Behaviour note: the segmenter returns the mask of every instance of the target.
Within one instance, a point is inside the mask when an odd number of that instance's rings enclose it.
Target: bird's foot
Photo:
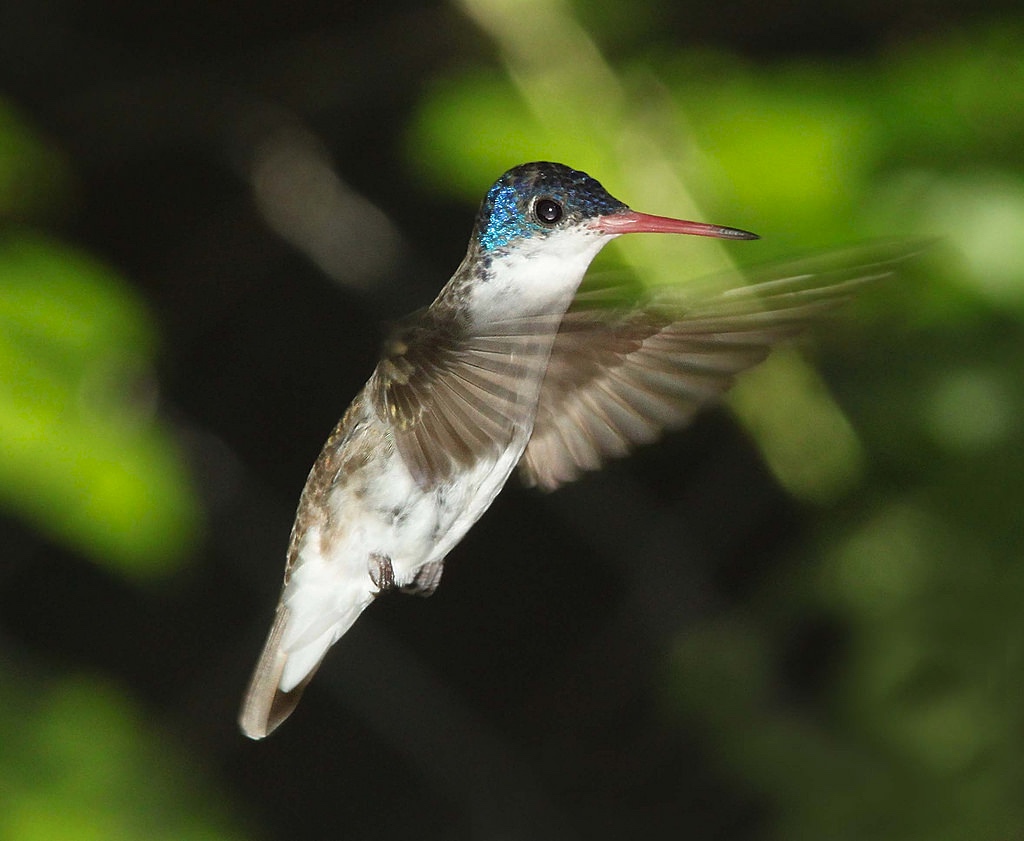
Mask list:
[[[394,588],[395,584],[393,564],[390,557],[381,553],[373,553],[370,555],[369,572],[370,578],[376,588],[379,594],[387,590]]]

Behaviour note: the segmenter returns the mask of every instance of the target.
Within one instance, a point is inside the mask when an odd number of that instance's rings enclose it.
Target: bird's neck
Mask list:
[[[515,318],[535,316],[550,317],[561,316],[569,306],[591,262],[603,243],[595,238],[591,247],[561,253],[554,249],[514,250],[497,254],[483,261],[467,259],[459,273],[470,272],[472,276],[462,286],[460,296],[472,323],[479,325]]]

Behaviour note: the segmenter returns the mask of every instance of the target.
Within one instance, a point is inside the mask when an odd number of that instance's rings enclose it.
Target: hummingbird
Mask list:
[[[762,282],[722,290],[719,286],[683,297],[676,286],[627,301],[576,293],[593,259],[607,242],[633,232],[684,234],[731,240],[755,240],[757,235],[740,229],[638,213],[608,193],[596,179],[562,164],[538,161],[511,168],[489,188],[478,213],[465,258],[431,305],[399,323],[386,341],[380,362],[328,438],[305,483],[289,542],[283,585],[272,626],[244,698],[238,722],[245,736],[263,739],[290,715],[328,651],[380,594],[391,591],[430,596],[440,584],[446,556],[489,507],[517,467],[525,483],[549,491],[685,422],[730,387],[736,375],[764,359],[773,345],[799,332],[813,319],[846,298],[860,282],[884,272],[870,268],[838,272],[783,268]]]

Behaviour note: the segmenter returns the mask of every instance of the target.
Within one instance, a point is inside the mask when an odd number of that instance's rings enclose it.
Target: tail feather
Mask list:
[[[322,660],[322,656],[293,688],[286,692],[281,690],[281,679],[289,655],[280,645],[291,611],[282,604],[278,608],[273,625],[245,694],[238,721],[243,734],[253,739],[262,739],[272,732],[295,710],[304,690],[315,674]]]
[[[304,545],[295,569],[283,591],[271,629],[245,695],[239,717],[239,724],[244,734],[256,740],[265,737],[284,721],[296,707],[304,690],[321,664],[328,650],[352,625],[378,592],[364,565],[334,563],[319,552],[319,540]]]

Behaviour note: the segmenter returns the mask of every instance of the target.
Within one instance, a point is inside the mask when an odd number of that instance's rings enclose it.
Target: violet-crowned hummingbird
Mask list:
[[[881,273],[877,268],[834,273],[786,269],[755,285],[694,294],[663,290],[631,303],[573,299],[590,262],[607,242],[623,234],[657,231],[748,241],[757,236],[742,230],[637,213],[613,197],[595,179],[561,164],[541,162],[511,168],[489,189],[478,214],[465,259],[431,305],[403,322],[387,342],[381,362],[329,437],[305,484],[290,537],[283,587],[273,625],[247,691],[239,719],[244,734],[256,739],[266,736],[290,714],[329,649],[381,592],[393,590],[429,596],[440,583],[445,557],[487,509],[517,466],[526,483],[550,490],[688,420],[696,410],[727,390],[736,374],[764,359],[773,344],[798,332],[813,317],[847,297],[854,285]]]

